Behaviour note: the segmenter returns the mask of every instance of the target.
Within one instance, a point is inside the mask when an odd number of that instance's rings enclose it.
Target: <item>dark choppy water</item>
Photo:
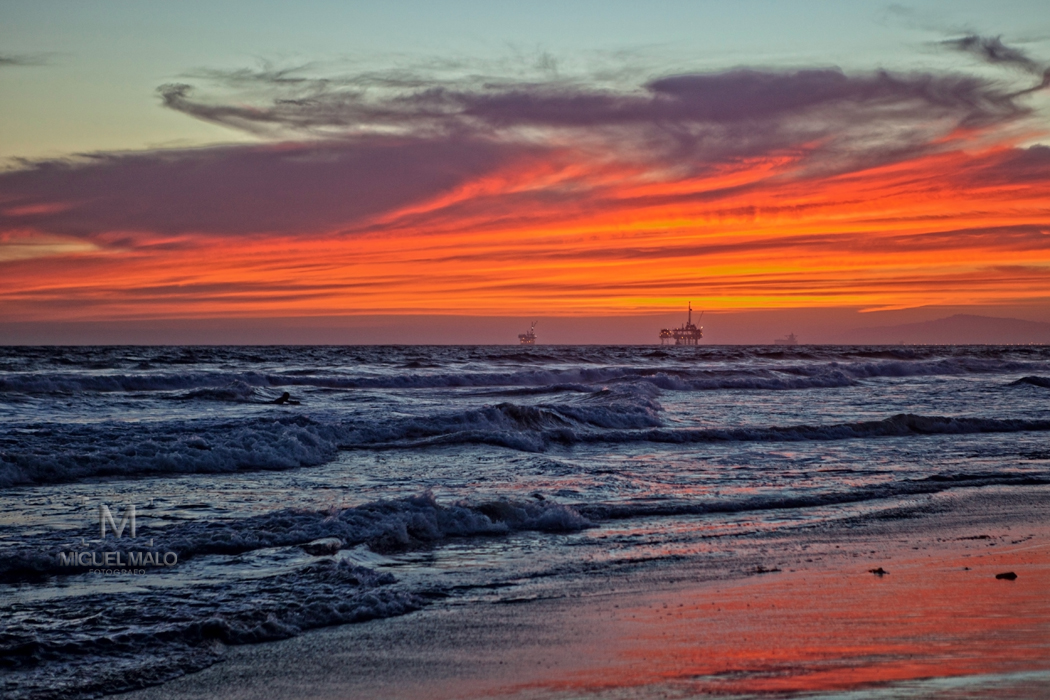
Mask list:
[[[1050,347],[502,347],[0,348],[0,667],[0,690],[15,697],[68,697],[155,682],[215,662],[220,644],[268,641],[316,627],[401,614],[443,597],[504,590],[525,581],[718,550],[719,537],[751,529],[777,530],[879,508],[950,488],[1050,483]],[[144,574],[96,573],[94,564],[64,565],[60,554],[108,552],[125,560],[134,552],[175,553],[177,565],[143,567]],[[128,503],[136,505],[137,536],[99,538],[99,504],[111,506],[118,522]],[[309,555],[300,544],[336,537],[342,550],[333,557]],[[300,405],[272,404],[286,390]]]

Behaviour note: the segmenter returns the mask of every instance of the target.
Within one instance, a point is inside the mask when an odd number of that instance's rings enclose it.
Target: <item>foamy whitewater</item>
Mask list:
[[[619,566],[652,566],[719,550],[721,537],[748,531],[772,531],[882,510],[941,491],[990,485],[1026,486],[1050,483],[1050,347],[535,347],[233,347],[0,348],[0,695],[15,698],[85,697],[152,684],[216,663],[224,646],[283,639],[313,628],[397,616],[451,598],[483,603],[510,599],[529,581],[592,576]],[[137,532],[100,538],[99,505],[107,505],[118,521],[134,504]],[[161,564],[129,570],[105,561],[154,554]],[[274,404],[284,391],[300,404]]]

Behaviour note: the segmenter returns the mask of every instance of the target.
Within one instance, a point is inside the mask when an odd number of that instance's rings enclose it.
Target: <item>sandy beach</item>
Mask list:
[[[160,686],[125,694],[129,700],[212,698],[610,698],[832,694],[836,697],[1047,697],[1050,688],[1050,487],[1025,487],[1023,491],[997,487],[946,492],[871,515],[845,518],[822,526],[742,538],[737,553],[607,573],[466,602],[452,597],[404,617],[314,631],[279,643],[227,648],[224,662]],[[1016,581],[995,578],[1014,571]]]

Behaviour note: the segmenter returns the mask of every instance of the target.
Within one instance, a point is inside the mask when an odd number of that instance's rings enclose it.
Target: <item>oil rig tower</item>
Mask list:
[[[687,322],[684,326],[672,329],[661,329],[660,334],[661,344],[667,344],[670,340],[674,339],[674,345],[698,345],[698,341],[703,337],[703,327],[694,325],[691,319],[691,302],[689,302],[689,310]],[[702,319],[703,312],[702,311],[698,320]]]
[[[537,321],[533,321],[528,332],[524,333],[518,335],[520,345],[535,345],[536,339],[535,328],[538,322]]]

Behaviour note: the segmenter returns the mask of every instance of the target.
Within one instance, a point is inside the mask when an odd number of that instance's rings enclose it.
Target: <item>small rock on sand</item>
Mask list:
[[[870,569],[869,572],[878,576],[883,576],[888,574],[889,572],[885,570],[881,567],[874,569]]]
[[[1012,581],[1017,579],[1017,574],[1011,571],[1011,572],[1000,573],[995,576],[996,579],[1003,580],[1008,580]]]

